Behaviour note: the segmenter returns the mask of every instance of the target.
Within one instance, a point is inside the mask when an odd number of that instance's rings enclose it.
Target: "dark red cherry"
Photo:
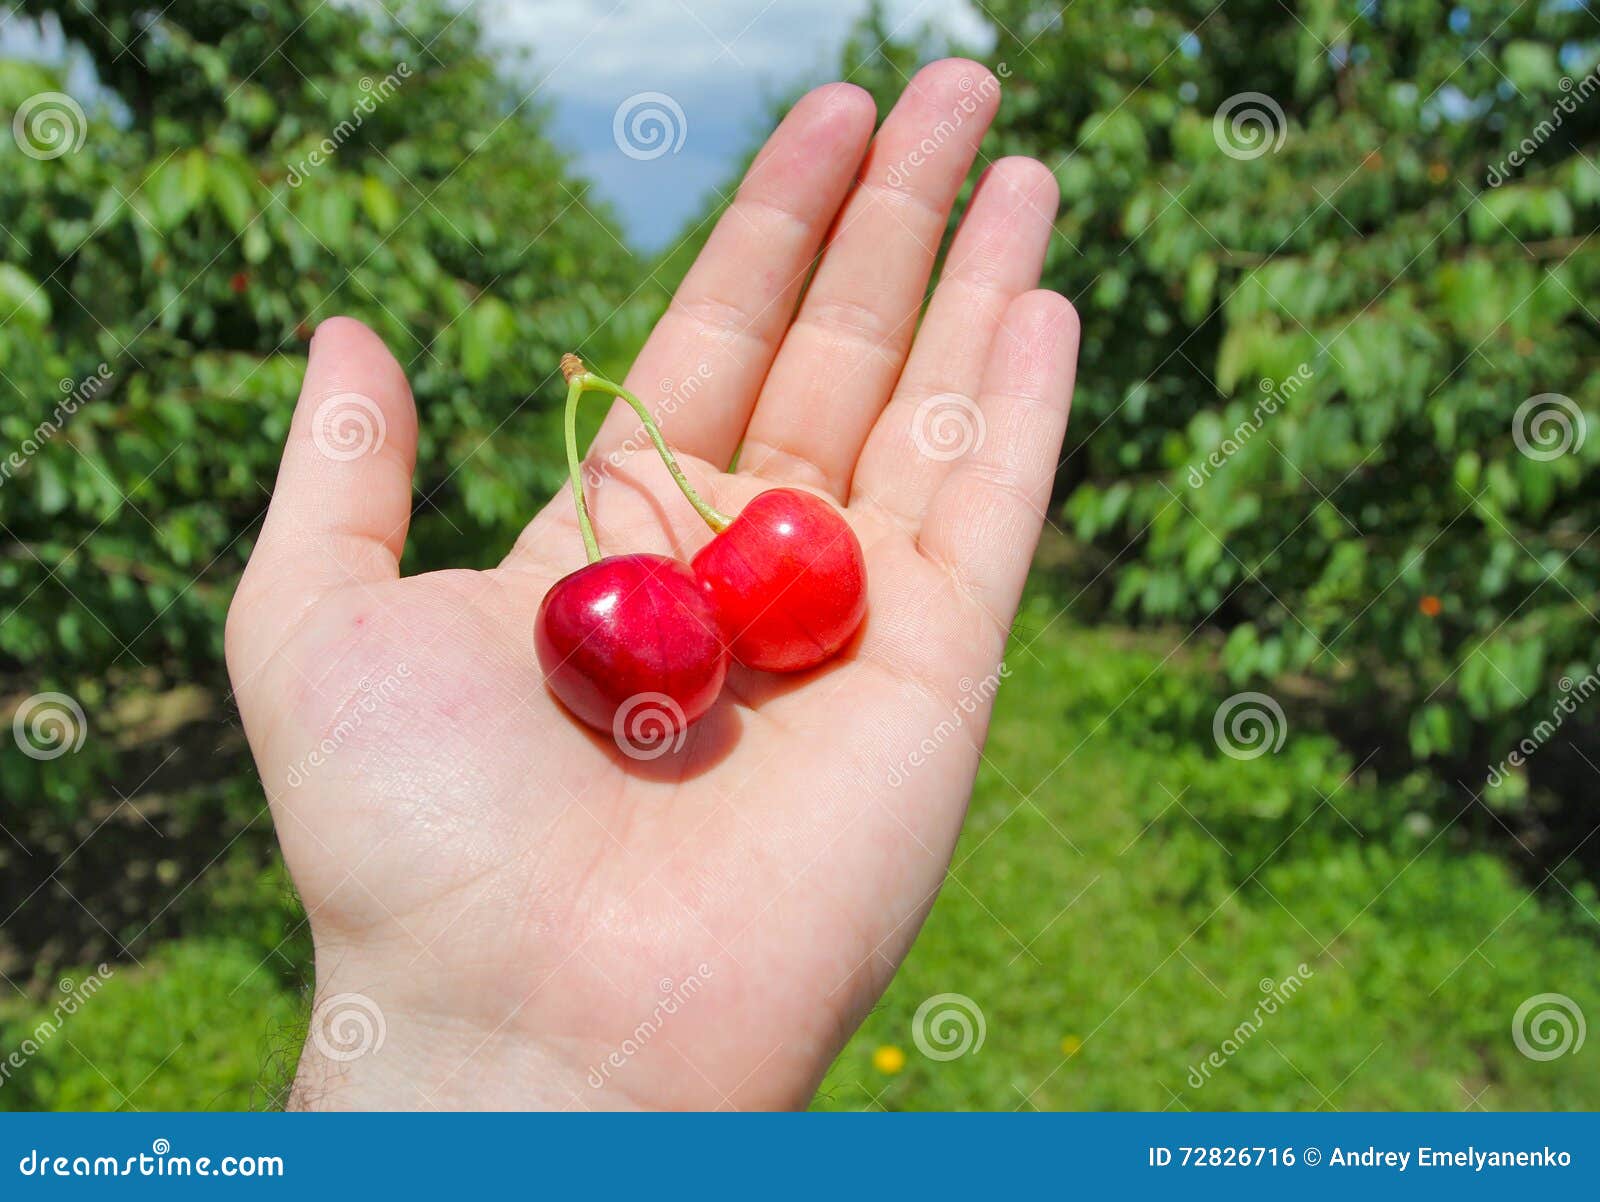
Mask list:
[[[546,594],[535,620],[535,648],[549,688],[574,715],[595,729],[611,733],[625,752],[649,759],[666,751],[681,732],[711,708],[725,679],[729,659],[713,609],[687,564],[658,555],[637,554],[603,558],[561,579]]]
[[[761,493],[693,559],[694,573],[718,615],[734,658],[746,666],[772,672],[798,671],[815,666],[838,652],[854,633],[866,613],[866,565],[858,539],[840,513],[831,504],[803,491],[779,488]]]

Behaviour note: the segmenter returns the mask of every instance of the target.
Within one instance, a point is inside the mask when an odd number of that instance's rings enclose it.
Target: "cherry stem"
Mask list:
[[[568,388],[564,416],[564,436],[569,478],[573,493],[580,532],[585,546],[588,562],[593,563],[602,558],[591,521],[583,488],[577,444],[575,419],[578,401],[583,391],[583,374],[577,374],[568,378]],[[563,359],[564,373],[566,365]]]
[[[588,370],[576,355],[563,355],[561,368],[568,385],[565,419],[565,435],[569,474],[572,484],[580,528],[591,563],[600,557],[582,488],[580,467],[577,452],[575,416],[578,398],[588,389],[601,392],[623,400],[634,410],[675,483],[691,505],[713,531],[719,533],[730,525],[733,519],[717,510],[704,500],[693,487],[661,434],[659,427],[642,400],[623,387]]]

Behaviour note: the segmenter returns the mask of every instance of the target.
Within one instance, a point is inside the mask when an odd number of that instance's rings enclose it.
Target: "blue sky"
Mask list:
[[[494,45],[530,53],[526,62],[508,54],[508,71],[551,107],[556,140],[575,155],[581,171],[615,207],[635,245],[650,251],[664,246],[702,207],[711,186],[725,186],[733,169],[770,126],[772,102],[810,84],[839,77],[839,53],[855,21],[867,10],[868,0],[541,0],[479,0],[477,7]],[[889,0],[889,21],[909,34],[926,27],[968,43],[983,44],[986,29],[968,0]],[[613,125],[619,106],[642,93],[659,93],[677,106],[675,111],[659,101],[641,103],[664,114],[674,149],[649,158],[631,157],[618,148]],[[636,152],[652,153],[655,144],[636,146]]]
[[[703,207],[711,187],[728,185],[732,171],[770,126],[774,103],[811,84],[839,77],[841,47],[870,0],[459,0],[476,12],[508,78],[552,114],[553,135],[616,210],[633,244],[647,252],[663,248]],[[988,29],[970,0],[886,0],[890,28],[908,36],[928,30],[965,45],[987,46]],[[613,125],[620,106],[647,92],[667,99],[642,104],[666,115],[673,147],[649,158],[653,146],[637,146],[635,158],[620,149]],[[0,53],[60,61],[64,48],[60,36],[39,36],[31,19],[0,20]],[[95,90],[92,71],[78,61],[69,74],[68,87],[82,98]],[[378,0],[329,0],[348,7]]]

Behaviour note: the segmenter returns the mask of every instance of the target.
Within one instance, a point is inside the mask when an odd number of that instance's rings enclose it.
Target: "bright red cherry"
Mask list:
[[[624,752],[639,758],[653,758],[674,747],[684,729],[711,709],[725,678],[729,659],[712,606],[685,563],[659,555],[637,554],[603,558],[559,580],[545,596],[534,623],[536,651],[550,689],[574,715],[595,729],[611,733]]]
[[[720,619],[734,658],[748,667],[774,672],[800,671],[814,666],[835,654],[850,639],[864,617],[867,603],[865,562],[860,544],[850,526],[832,505],[808,493],[780,488],[761,493],[693,559],[694,573]]]

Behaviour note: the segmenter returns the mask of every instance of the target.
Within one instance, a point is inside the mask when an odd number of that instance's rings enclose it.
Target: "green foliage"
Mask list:
[[[1121,3],[1084,0],[1065,11],[1037,0],[1002,0],[988,7],[998,40],[991,57],[1009,70],[1005,103],[988,154],[1033,153],[1056,170],[1064,201],[1047,282],[1077,301],[1085,328],[1071,449],[1063,471],[1066,524],[1117,557],[1114,603],[1144,620],[1227,625],[1227,668],[1235,683],[1314,674],[1446,770],[1478,773],[1552,709],[1562,675],[1580,678],[1600,660],[1593,597],[1600,547],[1587,536],[1600,522],[1600,431],[1548,459],[1519,453],[1517,430],[1537,449],[1561,444],[1560,419],[1593,425],[1600,403],[1592,297],[1600,280],[1599,93],[1600,35],[1587,5],[1452,4],[1445,23],[1438,4]],[[861,77],[886,94],[899,86],[899,71],[868,63]],[[1543,429],[1522,402],[1544,393],[1568,398],[1543,404]]]
[[[1600,1000],[1600,977],[1591,940],[1575,932],[1562,905],[1542,900],[1458,826],[1441,834],[1419,810],[1419,786],[1379,786],[1322,737],[1290,725],[1281,750],[1244,763],[1227,757],[1193,723],[1209,717],[1226,690],[1211,668],[1216,648],[1201,641],[1174,658],[1171,639],[1071,627],[1040,601],[1018,621],[986,757],[952,873],[900,975],[829,1073],[816,1104],[823,1109],[1467,1109],[1476,1103],[1488,1110],[1594,1108],[1600,1093],[1580,1054],[1537,1062],[1519,1053],[1511,1032],[1517,1008],[1547,980],[1589,1013]],[[939,994],[963,994],[983,1013],[985,1040],[978,1052],[940,1061],[917,1046],[917,1010]],[[1304,984],[1229,1055],[1221,1049],[1266,998],[1261,981],[1282,982],[1305,964]],[[1347,823],[1381,811],[1412,814],[1387,834],[1359,837]],[[884,1046],[904,1052],[904,1071],[886,1074],[873,1057]],[[1574,895],[1593,909],[1594,889],[1573,880]],[[1190,1079],[1216,1051],[1226,1062]]]
[[[1036,153],[1057,171],[1064,205],[1045,280],[1075,299],[1084,317],[1084,351],[1061,516],[1105,555],[1106,600],[1171,638],[1083,630],[1045,604],[1025,614],[954,874],[904,972],[830,1075],[819,1105],[905,1107],[1466,1107],[1537,1108],[1600,1105],[1576,1058],[1527,1060],[1510,1041],[1512,1014],[1556,963],[1559,989],[1593,1014],[1600,976],[1564,908],[1596,903],[1572,864],[1536,899],[1515,875],[1533,853],[1485,850],[1500,818],[1478,810],[1446,824],[1438,784],[1405,764],[1377,779],[1302,715],[1329,698],[1436,763],[1497,759],[1597,657],[1592,623],[1599,433],[1549,460],[1518,452],[1515,414],[1526,397],[1558,392],[1589,416],[1600,399],[1587,297],[1596,291],[1600,97],[1564,110],[1596,59],[1596,26],[1585,7],[1458,4],[1447,31],[1434,4],[1228,3],[990,2],[1008,97],[985,154]],[[268,1104],[290,1070],[310,957],[303,917],[270,850],[270,828],[226,699],[221,618],[266,502],[312,327],[345,311],[377,327],[411,373],[423,429],[408,570],[494,562],[557,478],[554,362],[568,348],[605,360],[640,340],[654,303],[603,211],[545,138],[543,117],[493,71],[472,15],[440,0],[356,6],[265,0],[70,3],[23,0],[21,14],[53,16],[101,83],[82,95],[81,146],[50,158],[0,134],[0,711],[42,689],[68,692],[88,715],[84,748],[48,762],[0,754],[8,833],[0,845],[1,970],[31,992],[0,1001],[0,1053],[22,1046],[59,1005],[56,965],[116,958],[112,980],[0,1085],[0,1107],[229,1107]],[[1289,709],[1283,748],[1249,761],[1221,755],[1211,725],[1225,696],[1263,680]],[[971,996],[987,1016],[984,1050],[946,1063],[920,1055],[910,1032],[922,1001],[944,991]],[[1200,1088],[1186,1077],[1300,962],[1313,971],[1303,991]],[[851,49],[851,75],[890,102],[919,59],[883,25]],[[60,69],[0,62],[0,129],[66,80]],[[1241,139],[1225,154],[1213,117],[1245,90],[1272,97],[1285,120]],[[1486,799],[1503,812],[1526,809],[1528,785],[1516,771]],[[905,1072],[885,1077],[870,1061],[880,1043],[905,1049]]]
[[[93,6],[26,0],[21,12],[57,20],[100,85],[55,105],[57,144],[41,99],[67,88],[64,71],[16,61],[0,63],[0,340],[0,594],[0,694],[14,702],[45,689],[69,693],[85,709],[90,735],[80,752],[46,762],[3,756],[0,787],[24,812],[75,815],[139,781],[142,734],[123,725],[127,698],[196,683],[211,691],[213,719],[224,723],[223,614],[268,499],[312,330],[322,317],[349,312],[374,325],[409,371],[421,419],[418,502],[406,569],[496,562],[561,474],[553,421],[561,351],[586,348],[599,359],[637,340],[651,313],[617,301],[632,295],[635,270],[608,217],[546,138],[544,116],[495,71],[474,16],[438,0],[355,8],[306,0],[184,0],[161,6],[111,0]],[[242,746],[232,738],[213,775],[243,772]]]
[[[9,1002],[0,1012],[0,1046],[25,1060],[20,1068],[9,1068],[0,1092],[0,1110],[101,1110],[258,1109],[268,1106],[291,1073],[300,1040],[295,1027],[300,1004],[296,996],[282,988],[255,950],[232,942],[181,941],[162,945],[159,954],[142,965],[111,966],[103,984],[85,996],[85,982],[102,977],[92,968],[64,975],[59,992],[34,1007]],[[63,1013],[63,1000],[78,995],[70,1013]]]
[[[1591,1016],[1600,1004],[1600,977],[1590,941],[1574,934],[1561,907],[1531,893],[1458,827],[1436,838],[1410,791],[1378,786],[1321,737],[1291,725],[1280,751],[1243,764],[1220,754],[1207,729],[1219,695],[1211,644],[1172,658],[1169,639],[1071,627],[1039,601],[1020,620],[970,817],[948,882],[902,973],[828,1075],[816,1105],[825,1109],[1018,1108],[1100,1108],[1188,1106],[1192,1108],[1467,1108],[1475,1094],[1485,1109],[1594,1108],[1600,1095],[1581,1055],[1534,1062],[1515,1050],[1511,1019],[1538,982],[1563,991]],[[0,1108],[61,1105],[116,1109],[129,1091],[139,1108],[268,1106],[291,1074],[308,995],[279,957],[308,963],[303,947],[273,949],[276,888],[232,875],[206,884],[229,903],[216,921],[244,930],[234,906],[256,906],[262,933],[252,945],[218,939],[170,944],[141,968],[127,964],[1,1089]],[[980,1052],[942,1062],[919,1053],[913,1034],[917,1008],[937,993],[962,993],[983,1010],[986,1036]],[[1198,1088],[1188,1075],[1255,1011],[1263,978],[1281,982],[1306,963],[1306,984]],[[0,1052],[19,1046],[55,1003],[0,1006]],[[1414,813],[1387,837],[1357,838],[1344,822],[1383,808]],[[905,1071],[889,1077],[872,1064],[884,1044],[905,1052]],[[1594,890],[1572,879],[1574,895],[1593,910]]]

